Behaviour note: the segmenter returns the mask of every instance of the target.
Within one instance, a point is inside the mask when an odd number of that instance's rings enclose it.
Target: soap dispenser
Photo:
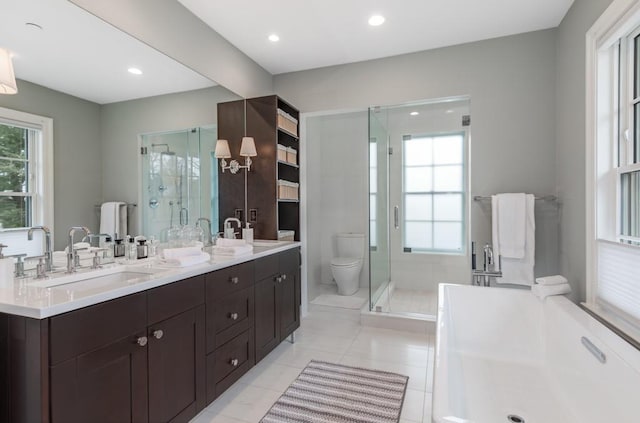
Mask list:
[[[248,245],[249,244],[253,244],[253,235],[254,230],[250,227],[250,223],[248,221],[246,224],[246,228],[242,228],[242,237]]]

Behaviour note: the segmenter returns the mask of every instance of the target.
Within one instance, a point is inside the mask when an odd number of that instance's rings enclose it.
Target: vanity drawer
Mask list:
[[[254,288],[252,286],[243,290],[230,294],[215,302],[211,307],[211,303],[207,309],[207,351],[211,351],[232,339],[253,326],[254,300]]]
[[[248,262],[206,274],[206,292],[207,302],[215,301],[231,293],[245,289],[253,285],[254,281],[254,267],[253,262]]]
[[[207,355],[207,403],[211,402],[227,389],[244,374],[255,364],[255,360],[253,338],[253,329],[249,329],[227,343],[223,345],[214,352]]]
[[[121,339],[134,334],[146,331],[147,321],[147,297],[146,292],[142,292],[52,317],[49,321],[50,337],[50,364],[54,365],[61,362],[111,343],[115,340]]]

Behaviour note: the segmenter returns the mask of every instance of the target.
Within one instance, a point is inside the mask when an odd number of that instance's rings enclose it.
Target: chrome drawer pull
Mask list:
[[[230,313],[229,318],[235,321],[236,320],[237,320],[239,316],[238,317],[238,313]]]
[[[283,279],[281,280],[286,280],[286,276],[287,278],[286,274],[282,274],[281,278]]]
[[[237,359],[232,359],[231,358],[230,363],[233,367],[237,367],[239,363],[239,360]]]
[[[231,283],[236,284],[239,282],[239,278],[237,277],[231,277],[230,280]]]
[[[142,347],[146,346],[147,342],[148,342],[148,338],[145,336],[141,336],[143,337],[138,337],[136,342],[138,345]]]
[[[163,332],[162,330],[156,330],[152,332],[154,333],[153,334],[154,338],[159,339],[161,339],[162,338],[164,333]]]

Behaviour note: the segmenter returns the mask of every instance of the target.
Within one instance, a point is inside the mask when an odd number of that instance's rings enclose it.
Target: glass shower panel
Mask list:
[[[372,310],[381,297],[388,294],[388,290],[390,278],[389,257],[389,229],[388,224],[389,220],[388,193],[388,135],[384,123],[386,119],[386,112],[373,109],[369,109],[369,171],[370,179],[369,183],[370,249],[369,309]]]
[[[153,236],[163,242],[167,241],[169,229],[187,225],[194,225],[198,218],[203,217],[211,219],[213,228],[217,228],[217,161],[211,161],[211,152],[214,148],[217,132],[215,127],[209,127],[142,135],[142,217],[141,227],[144,235],[148,237]]]

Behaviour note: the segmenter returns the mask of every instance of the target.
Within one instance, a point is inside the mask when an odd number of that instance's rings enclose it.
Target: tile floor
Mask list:
[[[302,320],[301,326],[296,332],[296,344],[285,341],[196,417],[191,423],[257,423],[311,359],[315,359],[400,373],[410,377],[401,417],[400,423],[431,423],[431,399],[435,342],[434,335],[360,326],[360,311],[311,305],[308,316]]]

